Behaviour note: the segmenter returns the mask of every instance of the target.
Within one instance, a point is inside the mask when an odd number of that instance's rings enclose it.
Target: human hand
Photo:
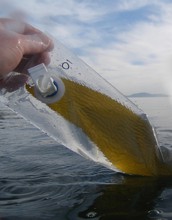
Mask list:
[[[5,88],[10,91],[13,91],[24,84],[27,80],[27,75],[22,73],[25,73],[24,63],[27,59],[28,64],[27,68],[29,68],[40,63],[44,63],[47,65],[50,61],[49,57],[49,53],[53,48],[53,43],[51,39],[39,30],[32,26],[26,23],[17,21],[12,19],[0,18],[0,88]],[[20,74],[9,77],[9,73],[13,71],[20,73]],[[33,58],[34,55],[34,60]]]

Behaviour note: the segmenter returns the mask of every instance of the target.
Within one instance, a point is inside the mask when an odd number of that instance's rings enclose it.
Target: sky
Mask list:
[[[0,11],[1,17],[12,17],[18,19],[22,19],[41,29],[49,33],[63,43],[88,64],[125,95],[139,92],[160,93],[167,93],[172,94],[172,0],[79,0],[31,0],[27,1],[15,0],[0,0]]]

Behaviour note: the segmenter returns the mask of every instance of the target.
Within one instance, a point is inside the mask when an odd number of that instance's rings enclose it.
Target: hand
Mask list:
[[[43,62],[47,65],[50,61],[48,52],[53,49],[53,44],[52,40],[39,30],[32,26],[26,23],[17,21],[12,19],[0,18],[0,88],[6,87],[6,89],[12,91],[23,85],[27,79],[27,74],[21,74],[14,77],[10,77],[10,81],[8,75],[12,71],[16,71],[20,73],[25,73],[26,69],[24,68],[23,64],[26,59],[29,64],[28,68]]]

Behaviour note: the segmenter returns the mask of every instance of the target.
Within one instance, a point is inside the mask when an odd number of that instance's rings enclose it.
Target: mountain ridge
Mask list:
[[[142,97],[168,97],[169,95],[161,93],[153,93],[142,92],[138,93],[134,93],[127,96],[128,97],[132,97],[130,98],[135,97],[139,97],[137,98]]]

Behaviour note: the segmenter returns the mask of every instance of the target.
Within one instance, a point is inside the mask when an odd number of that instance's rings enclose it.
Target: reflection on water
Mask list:
[[[161,201],[161,194],[165,187],[168,187],[168,183],[171,187],[172,181],[168,179],[164,179],[163,181],[159,179],[138,177],[132,177],[126,176],[121,184],[114,184],[102,187],[99,192],[99,195],[97,192],[97,196],[95,199],[95,193],[90,199],[90,196],[78,207],[72,211],[72,219],[88,219],[88,218],[105,220],[114,219],[149,219],[157,217],[163,216],[163,214],[157,213],[159,211],[155,209],[160,199]],[[166,181],[166,184],[163,182]]]
[[[65,148],[57,145],[54,141],[26,122],[18,116],[4,107],[0,105],[0,170],[1,174],[0,179],[0,219],[7,220],[20,219],[24,220],[31,219],[73,220],[88,219],[99,220],[144,219],[172,219],[172,214],[171,210],[172,204],[172,178],[156,178],[129,176],[115,173],[90,161],[84,159]],[[172,118],[170,109],[167,100],[155,98],[141,98],[134,101],[148,113],[152,122],[156,127],[161,145],[165,145],[171,147],[172,133]]]

